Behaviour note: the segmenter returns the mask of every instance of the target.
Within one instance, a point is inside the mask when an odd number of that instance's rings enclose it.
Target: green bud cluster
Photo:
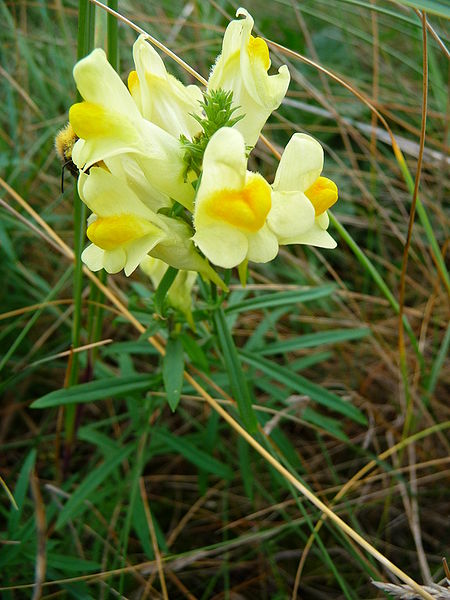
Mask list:
[[[200,103],[204,113],[204,117],[191,113],[191,116],[196,119],[203,129],[192,141],[182,134],[180,137],[180,141],[184,149],[184,159],[185,166],[184,175],[186,180],[189,172],[192,171],[199,177],[201,173],[203,156],[209,141],[215,132],[224,127],[232,127],[246,115],[240,115],[233,118],[233,114],[239,107],[233,105],[233,92],[221,89],[204,92],[204,101]]]

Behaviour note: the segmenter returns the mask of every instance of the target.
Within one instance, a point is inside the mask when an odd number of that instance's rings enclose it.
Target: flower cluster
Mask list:
[[[336,244],[327,231],[327,210],[337,199],[337,185],[322,176],[323,150],[316,140],[305,134],[294,134],[284,150],[272,186],[258,173],[247,170],[248,153],[255,144],[268,117],[281,103],[289,85],[290,75],[286,66],[281,66],[276,74],[269,75],[270,61],[268,47],[263,39],[252,36],[253,18],[241,7],[225,32],[221,53],[213,66],[205,93],[196,85],[185,86],[166,71],[163,60],[142,35],[133,46],[135,69],[129,74],[127,87],[109,63],[103,50],[97,49],[75,65],[74,76],[82,101],[70,107],[69,120],[76,141],[69,157],[79,171],[78,186],[80,197],[92,212],[88,220],[87,235],[91,243],[83,252],[82,259],[90,269],[116,273],[123,269],[128,276],[140,265],[157,280],[162,267],[158,260],[178,269],[197,273],[223,287],[222,281],[214,267],[241,267],[249,261],[264,263],[274,259],[282,244],[309,244],[332,249]],[[184,278],[191,286],[193,277]]]

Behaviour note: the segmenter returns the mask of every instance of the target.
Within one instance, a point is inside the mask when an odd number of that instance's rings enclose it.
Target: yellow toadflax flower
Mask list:
[[[254,146],[266,121],[271,113],[279,106],[286,93],[290,79],[290,74],[286,65],[281,66],[277,74],[269,76],[268,71],[271,63],[267,44],[263,39],[252,36],[251,32],[254,22],[249,13],[243,8],[239,8],[236,15],[244,15],[243,19],[231,21],[227,28],[223,39],[222,52],[219,56],[211,72],[208,83],[208,91],[222,88],[233,93],[233,105],[241,107],[234,116],[245,114],[244,118],[234,126],[243,134],[246,145]]]
[[[326,211],[337,201],[338,193],[336,184],[329,179],[320,176],[323,168],[324,154],[320,143],[310,136],[304,134],[296,133],[292,137],[285,149],[281,158],[272,187],[272,208],[267,220],[269,227],[277,237],[279,244],[306,244],[326,248],[336,248],[336,243],[326,230],[330,221]]]
[[[246,170],[247,163],[244,138],[236,129],[222,128],[215,133],[209,142],[204,155],[201,181],[195,201],[194,222],[195,234],[193,238],[194,242],[214,265],[229,268],[239,265],[246,259],[263,263],[272,260],[278,252],[278,244],[276,236],[265,223],[271,207],[271,188],[261,175]]]
[[[126,275],[130,275],[152,248],[167,236],[165,225],[159,217],[139,200],[126,183],[103,168],[91,167],[89,175],[81,174],[79,182],[80,196],[93,213],[88,222],[87,236],[92,243],[83,251],[82,260],[93,272],[103,268],[110,273],[116,273],[123,269]]]
[[[195,85],[184,86],[181,82],[167,72],[163,61],[157,52],[146,40],[146,36],[140,35],[133,47],[133,54],[136,70],[131,72],[128,79],[128,87],[142,115],[149,121],[157,125],[178,139],[181,134],[191,139],[202,130],[199,124],[190,113],[201,115],[200,102],[204,99],[199,87]]]
[[[78,89],[84,101],[73,105],[69,112],[70,123],[76,135],[80,138],[73,147],[72,159],[80,170],[85,170],[97,163],[118,155],[132,154],[154,187],[188,207],[192,207],[193,191],[192,186],[184,181],[183,173],[185,166],[183,162],[183,152],[177,139],[156,125],[143,118],[131,95],[119,76],[108,62],[104,50],[96,49],[74,66],[74,76]]]
[[[152,198],[153,188],[143,185],[142,181],[134,180],[132,188],[114,164],[114,173],[105,168],[91,167],[89,175],[83,172],[80,176],[78,187],[81,198],[94,214],[88,219],[87,237],[92,243],[83,252],[82,259],[93,272],[103,268],[110,273],[115,273],[123,269],[128,277],[149,253],[177,269],[199,272],[205,279],[209,279],[222,288],[227,288],[218,275],[205,259],[197,252],[192,241],[192,229],[185,221],[155,212],[161,201],[161,197]],[[110,159],[107,166],[111,167],[114,160]]]

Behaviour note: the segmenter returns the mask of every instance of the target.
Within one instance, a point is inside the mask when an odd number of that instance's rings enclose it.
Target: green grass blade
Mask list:
[[[426,12],[432,14],[446,18],[450,18],[450,8],[448,2],[441,2],[437,0],[399,0],[399,4],[401,4],[415,8]]]
[[[257,431],[257,420],[252,405],[252,400],[246,379],[241,367],[241,363],[222,307],[220,305],[213,313],[213,318],[218,340],[219,346],[223,356],[233,397],[237,403],[240,415],[246,428],[253,433]]]
[[[163,445],[165,447],[178,453],[186,459],[201,469],[214,474],[218,477],[228,480],[232,479],[234,474],[232,469],[209,454],[200,449],[184,438],[177,437],[166,431],[159,430],[152,433],[152,440]]]
[[[74,247],[75,263],[73,277],[73,287],[74,305],[72,335],[72,347],[79,347],[81,338],[83,277],[81,255],[85,241],[86,219],[87,212],[86,207],[79,196],[77,185],[75,185],[73,207]],[[77,57],[78,61],[89,53],[95,29],[95,7],[87,0],[79,0]],[[73,438],[75,427],[75,406],[68,406],[65,413],[65,430],[66,440],[70,442]],[[78,382],[79,368],[79,356],[76,352],[71,359],[68,386],[74,385]]]
[[[160,315],[164,315],[164,303],[168,292],[178,273],[178,269],[169,266],[158,286],[154,295],[154,300],[155,308]]]
[[[155,382],[155,376],[142,374],[129,377],[118,377],[93,381],[62,389],[51,392],[35,401],[31,404],[31,408],[47,408],[70,404],[75,404],[91,402],[117,396],[121,396],[144,392],[150,389]]]
[[[269,293],[242,301],[228,306],[225,310],[226,315],[237,312],[241,312],[260,309],[269,307],[272,309],[279,306],[289,305],[297,303],[315,300],[328,296],[336,289],[336,285],[330,284],[324,286],[303,290],[298,290],[283,292]]]
[[[311,347],[317,347],[322,345],[360,339],[370,334],[370,328],[360,328],[356,329],[339,329],[304,335],[283,341],[267,345],[263,348],[259,349],[255,349],[252,351],[264,356],[288,352]]]
[[[99,487],[120,464],[129,456],[135,446],[132,444],[125,448],[121,448],[114,453],[99,466],[90,472],[77,488],[64,506],[57,520],[55,528],[57,530],[64,526],[69,520],[73,518],[75,514],[83,503],[87,500],[94,490]]]
[[[450,325],[448,325],[445,335],[438,353],[434,361],[431,371],[430,375],[429,380],[426,386],[426,389],[429,394],[433,394],[437,383],[440,372],[447,356],[450,343]]]
[[[182,341],[178,338],[169,338],[166,347],[166,353],[163,359],[162,371],[163,375],[164,386],[167,396],[167,401],[173,413],[176,409],[179,402],[183,383],[184,361],[183,348]]]
[[[356,422],[363,425],[367,425],[367,420],[360,410],[331,392],[309,381],[300,375],[292,372],[287,368],[274,363],[262,357],[241,350],[238,355],[247,363],[259,369],[277,381],[283,384],[290,389],[298,393],[305,394],[313,400],[331,410],[342,414]]]
[[[37,453],[33,448],[25,459],[21,468],[14,492],[14,496],[17,507],[11,506],[8,522],[8,534],[10,537],[14,537],[17,528],[24,508],[24,502],[29,484],[30,473],[34,467]]]

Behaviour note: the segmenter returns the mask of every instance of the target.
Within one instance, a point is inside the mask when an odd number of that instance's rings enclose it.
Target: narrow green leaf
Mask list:
[[[132,525],[138,537],[145,554],[148,560],[153,560],[154,554],[144,508],[140,494],[137,494],[133,507],[132,518]]]
[[[78,439],[92,444],[98,447],[103,453],[103,454],[108,455],[112,452],[114,452],[117,446],[117,442],[109,436],[102,433],[98,431],[95,427],[89,426],[85,426],[80,428],[77,433],[77,437]]]
[[[99,487],[103,482],[129,455],[135,446],[130,444],[128,447],[120,449],[114,453],[100,465],[89,473],[69,499],[63,508],[57,520],[55,528],[58,529],[67,523],[73,516],[75,512],[83,503],[95,489]]]
[[[305,421],[331,434],[338,439],[348,442],[349,439],[341,428],[341,423],[335,419],[322,415],[308,406],[301,412],[301,418]]]
[[[178,270],[173,267],[169,267],[160,282],[154,296],[154,300],[155,308],[160,315],[164,315],[164,303],[168,292],[178,273]]]
[[[280,306],[287,305],[314,300],[328,296],[336,289],[336,285],[330,284],[324,286],[308,289],[302,289],[284,292],[269,293],[242,301],[238,303],[230,305],[224,310],[227,315],[234,312],[241,312],[264,308],[268,307],[272,308]]]
[[[305,348],[321,346],[321,345],[345,341],[359,339],[366,336],[371,332],[369,328],[360,328],[356,329],[339,329],[320,332],[304,335],[279,342],[268,345],[261,349],[256,349],[253,351],[264,356],[289,352]]]
[[[221,478],[229,480],[233,478],[234,474],[232,469],[209,454],[201,450],[185,439],[177,437],[166,431],[154,431],[152,435],[153,440],[162,444],[168,448],[180,454],[187,460],[191,462],[199,468],[214,474]]]
[[[163,328],[164,322],[163,320],[153,318],[153,319],[150,323],[146,329],[144,333],[143,333],[139,336],[139,340],[145,340],[148,344],[148,338],[154,336],[159,330]]]
[[[151,388],[155,381],[155,376],[145,375],[136,375],[125,377],[117,377],[99,380],[77,385],[69,388],[65,388],[51,392],[42,397],[31,404],[31,408],[46,408],[69,404],[85,403],[100,400],[117,396],[122,396],[146,391]]]
[[[291,371],[287,368],[274,363],[260,356],[256,356],[241,350],[238,355],[246,362],[259,369],[292,390],[309,396],[311,399],[333,411],[337,412],[346,416],[354,421],[363,425],[367,424],[367,420],[360,410],[333,393],[310,381],[298,374]]]
[[[223,355],[233,396],[237,403],[240,414],[244,424],[249,432],[253,433],[257,431],[257,419],[252,406],[252,400],[246,379],[242,369],[237,350],[222,308],[220,305],[213,313],[213,317],[218,339],[219,345]]]
[[[13,538],[21,517],[23,511],[25,498],[29,483],[30,474],[34,466],[36,458],[36,451],[34,448],[28,455],[25,460],[20,471],[18,479],[15,487],[14,494],[15,501],[17,505],[17,509],[13,506],[11,506],[8,522],[8,535]]]
[[[14,247],[9,236],[6,228],[0,220],[0,248],[6,255],[9,260],[13,262],[17,261],[17,257],[14,250]]]
[[[428,393],[431,394],[433,393],[436,386],[438,380],[439,374],[445,362],[447,356],[450,343],[450,325],[449,323],[440,348],[434,361],[426,387]]]
[[[146,340],[142,339],[142,341],[118,342],[105,347],[102,351],[103,356],[117,355],[124,354],[146,354],[157,355],[159,354],[155,348]],[[147,337],[150,337],[150,333]]]
[[[197,340],[193,339],[191,336],[185,333],[181,333],[179,337],[183,345],[183,347],[189,358],[193,364],[206,373],[209,372],[209,363],[207,358],[202,348],[199,344]]]
[[[309,406],[303,408],[298,412],[293,405],[292,413],[302,420],[326,432],[340,440],[348,442],[348,437],[341,431],[342,420],[338,420],[328,416],[324,416],[317,412]],[[258,378],[257,383],[258,388],[270,395],[272,399],[279,403],[285,403],[287,394],[285,390],[264,376]],[[288,415],[292,412],[289,410]]]
[[[182,341],[178,338],[169,338],[166,347],[166,353],[163,359],[163,364],[162,369],[164,385],[167,396],[167,400],[170,407],[173,412],[175,411],[179,402],[182,388],[183,380],[184,363],[183,348]]]
[[[450,18],[450,8],[448,2],[442,2],[438,0],[399,0],[399,4],[401,4],[422,10],[426,12],[434,14],[446,18]]]
[[[258,324],[256,328],[252,331],[250,336],[244,347],[248,351],[252,351],[257,348],[264,346],[264,340],[269,331],[275,331],[277,322],[286,314],[291,310],[287,306],[271,310],[264,310],[264,316]]]
[[[290,362],[289,366],[292,371],[297,371],[306,369],[314,365],[329,359],[332,355],[332,352],[326,351],[327,352],[310,353],[307,355],[294,360]]]
[[[61,570],[64,572],[76,572],[83,573],[97,571],[101,570],[101,564],[93,561],[82,559],[78,557],[61,554],[47,553],[47,561],[48,567],[56,568]],[[34,559],[36,556],[30,556],[30,559]]]

